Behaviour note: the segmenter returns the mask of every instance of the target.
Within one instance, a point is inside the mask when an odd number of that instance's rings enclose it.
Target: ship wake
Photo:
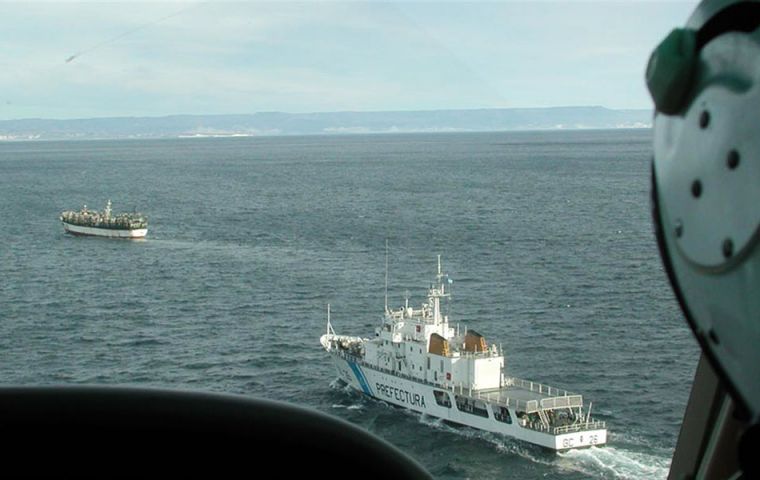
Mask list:
[[[426,426],[470,439],[484,441],[492,445],[501,453],[516,455],[535,463],[555,468],[561,471],[573,471],[590,477],[621,480],[656,479],[666,479],[669,471],[671,459],[667,457],[610,446],[576,449],[563,452],[549,452],[541,448],[516,440],[464,426],[452,425],[440,419],[426,415],[410,412],[418,417],[419,422]]]
[[[643,452],[638,452],[610,446],[604,447],[592,447],[587,449],[566,451],[558,454],[558,462],[562,464],[566,462],[571,463],[575,469],[588,474],[605,478],[626,479],[639,479],[643,478],[658,479],[665,479],[668,475],[671,459]],[[570,465],[564,465],[567,469]]]

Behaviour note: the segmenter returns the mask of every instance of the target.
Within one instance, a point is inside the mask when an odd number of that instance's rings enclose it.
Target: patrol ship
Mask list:
[[[582,396],[555,387],[505,375],[503,350],[495,344],[488,344],[483,336],[472,330],[459,331],[442,312],[441,302],[451,296],[446,287],[452,281],[442,272],[439,254],[436,281],[428,290],[427,301],[418,309],[409,306],[408,298],[403,308],[389,309],[386,302],[384,320],[372,339],[336,334],[331,324],[328,304],[327,332],[320,339],[321,344],[333,359],[339,378],[360,392],[383,401],[448,421],[512,437],[557,451],[605,444],[607,440],[606,424],[591,417],[591,403],[585,408]]]
[[[147,234],[147,218],[139,213],[125,213],[116,215],[112,215],[112,205],[109,199],[103,212],[88,210],[86,204],[81,211],[65,211],[60,215],[60,219],[66,232],[77,235],[103,236],[101,237],[135,239],[144,238]]]

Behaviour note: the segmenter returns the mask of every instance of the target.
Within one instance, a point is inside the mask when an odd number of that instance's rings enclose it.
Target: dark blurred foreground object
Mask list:
[[[92,475],[105,476],[159,473],[232,474],[248,477],[304,478],[368,478],[419,479],[432,478],[421,466],[390,444],[347,422],[307,409],[283,403],[230,395],[119,387],[25,387],[0,389],[0,429],[5,440],[2,452],[4,475]]]
[[[683,28],[672,31],[651,55],[646,74],[647,84],[655,102],[653,176],[653,220],[662,260],[680,306],[703,351],[671,468],[670,478],[760,478],[760,255],[760,52],[760,1],[708,0],[700,4]]]

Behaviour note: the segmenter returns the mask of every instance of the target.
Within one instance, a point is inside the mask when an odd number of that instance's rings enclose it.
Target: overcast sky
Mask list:
[[[527,2],[251,2],[0,2],[0,119],[251,113],[263,111],[303,112],[400,110],[598,105],[613,108],[651,108],[642,77],[650,51],[673,28],[684,24],[697,1],[626,1],[618,2],[535,1]]]

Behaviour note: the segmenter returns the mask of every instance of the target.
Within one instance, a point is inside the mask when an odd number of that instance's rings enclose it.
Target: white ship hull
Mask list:
[[[111,238],[134,239],[144,238],[147,234],[147,228],[130,230],[124,229],[113,229],[89,227],[62,222],[66,232],[76,235],[95,236]]]
[[[372,339],[336,334],[330,321],[330,310],[328,304],[326,333],[320,337],[320,343],[333,359],[340,378],[355,389],[371,397],[443,420],[514,438],[556,451],[605,444],[607,440],[606,422],[591,418],[592,402],[584,409],[583,396],[533,381],[505,375],[503,350],[493,343],[489,346],[482,335],[466,328],[461,332],[458,324],[454,327],[441,309],[441,301],[451,297],[447,287],[453,282],[442,271],[439,255],[436,282],[429,288],[426,302],[419,308],[410,307],[407,299],[403,307],[397,309],[387,308],[387,298],[383,320]]]
[[[454,395],[460,391],[445,390],[441,387],[419,381],[400,377],[372,367],[365,363],[361,364],[343,356],[331,352],[339,377],[353,388],[367,395],[380,400],[448,421],[499,434],[508,436],[554,450],[561,450],[605,444],[607,440],[607,432],[605,428],[577,431],[571,433],[557,434],[538,431],[522,426],[517,419],[517,412],[510,408],[511,423],[497,420],[495,414],[495,405],[487,401],[483,402],[486,406],[486,411],[478,415],[459,410]],[[441,406],[436,400],[435,391],[446,392],[451,406]]]

